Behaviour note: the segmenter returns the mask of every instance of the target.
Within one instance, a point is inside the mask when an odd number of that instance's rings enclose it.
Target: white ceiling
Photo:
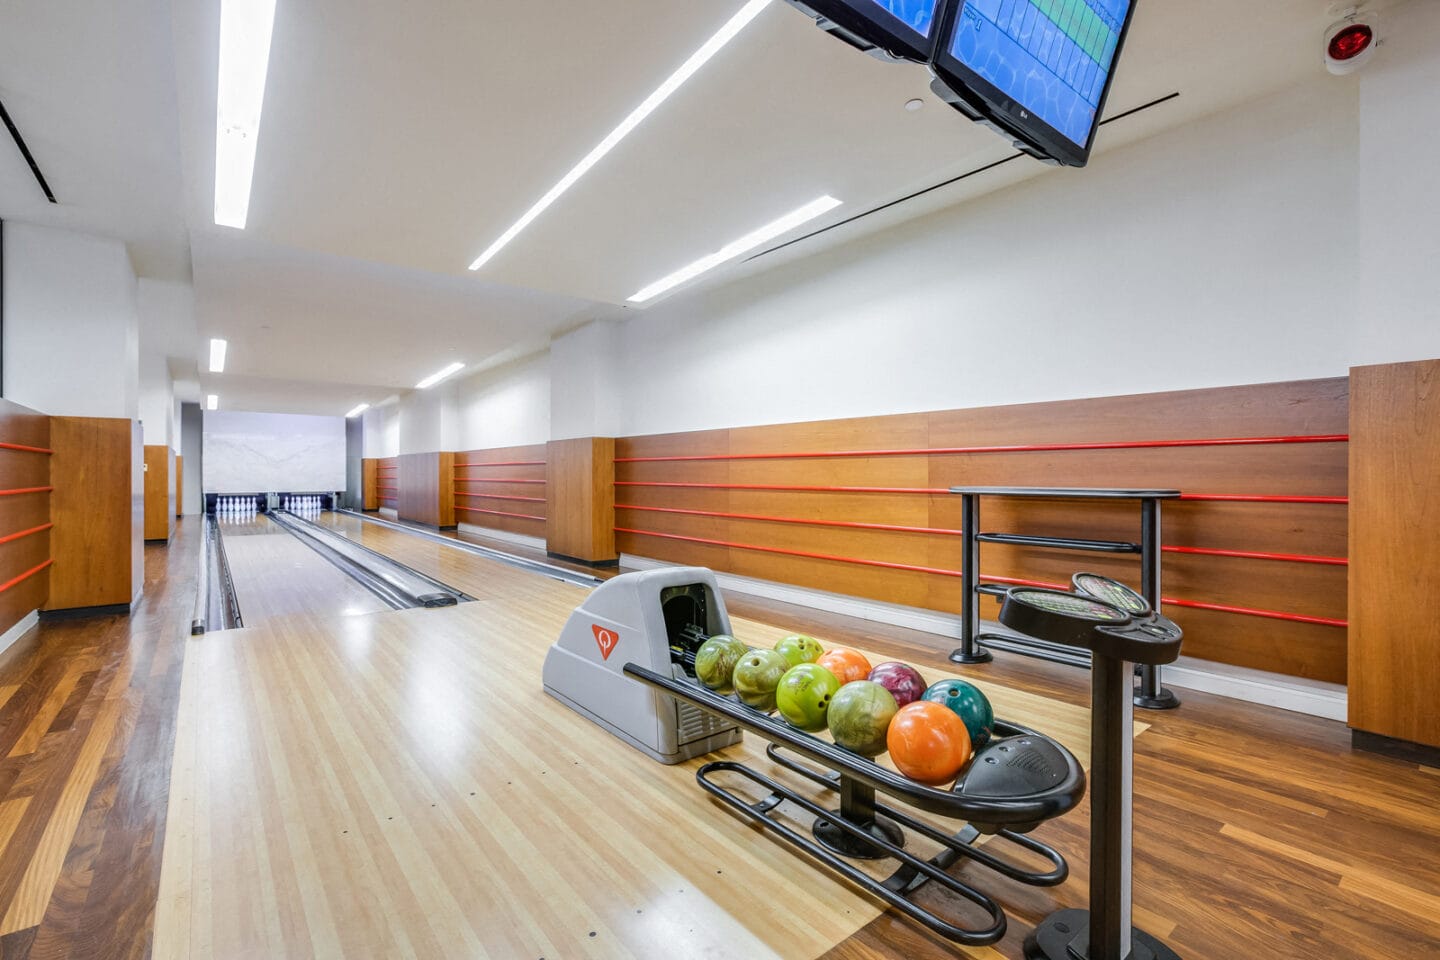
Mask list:
[[[142,276],[193,281],[195,330],[171,337],[172,369],[193,370],[206,337],[225,336],[232,342],[226,374],[198,376],[205,391],[221,393],[228,408],[337,412],[394,394],[453,359],[484,365],[543,345],[551,335],[597,316],[616,316],[629,293],[824,192],[846,201],[822,223],[837,221],[1010,154],[1006,143],[937,103],[922,68],[881,63],[837,43],[778,0],[574,188],[476,275],[466,265],[740,7],[741,0],[616,0],[586,4],[450,0],[405,5],[385,0],[279,0],[248,229],[241,233],[211,225],[218,0],[135,0],[126,4],[33,0],[0,5],[0,92],[63,203],[47,205],[11,145],[0,141],[0,216],[120,237]],[[1321,71],[1319,35],[1330,18],[1325,0],[1142,0],[1110,102],[1111,115],[1178,90],[1179,99],[1105,128],[1097,145],[1102,151],[1282,88]],[[1083,171],[1053,171],[1026,158],[749,264],[721,269],[701,283],[721,282],[1036,175],[1083,178]],[[902,109],[913,96],[928,103],[919,113]]]

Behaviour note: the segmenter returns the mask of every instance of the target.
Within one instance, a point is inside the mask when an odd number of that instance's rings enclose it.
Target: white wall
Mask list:
[[[6,398],[50,415],[133,418],[139,416],[137,282],[123,242],[9,221],[4,225],[4,385]]]
[[[427,390],[412,391],[401,396],[398,405],[398,441],[400,454],[423,453],[454,449],[457,430],[453,384],[446,383]]]
[[[173,394],[173,385],[165,355],[158,353],[151,353],[142,349],[140,363],[139,396],[138,411],[142,424],[145,444],[177,446],[177,441],[174,432],[175,404]]]
[[[246,493],[288,491],[324,492],[345,490],[346,445],[344,417],[334,417],[219,411],[205,411],[203,418],[203,486],[206,493]]]
[[[622,325],[612,321],[595,321],[552,341],[550,351],[551,398],[550,403],[551,439],[564,439],[595,436],[618,436],[623,422],[622,411],[628,385],[619,381],[621,366],[619,353],[629,341],[622,339]]]
[[[370,408],[362,414],[363,428],[363,454],[365,458],[388,458],[397,456],[399,452],[399,402],[390,402]]]
[[[551,397],[550,357],[543,353],[527,357],[459,381],[455,384],[455,406],[458,422],[455,450],[471,450],[545,443],[550,439]]]
[[[1348,285],[1335,283],[1337,272],[1356,263],[1357,232],[1334,225],[1354,223],[1357,158],[1357,84],[1323,75],[1313,83],[1097,158],[1086,171],[1059,171],[809,259],[698,295],[675,299],[631,319],[621,329],[621,382],[625,385],[622,435],[1143,392],[1345,374],[1349,362],[1347,340],[1356,305]]]
[[[1440,174],[1440,10],[1440,4],[1430,0],[1413,0],[1409,4],[1389,10],[1380,24],[1383,42],[1374,59],[1360,74],[1359,226],[1361,259],[1351,355],[1355,364],[1389,362],[1440,356]]]

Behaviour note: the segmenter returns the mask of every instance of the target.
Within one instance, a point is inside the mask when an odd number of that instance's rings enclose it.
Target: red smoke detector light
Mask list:
[[[1327,53],[1332,60],[1343,62],[1351,60],[1363,53],[1371,46],[1374,40],[1374,31],[1368,24],[1356,23],[1342,29],[1331,38],[1328,45]]]

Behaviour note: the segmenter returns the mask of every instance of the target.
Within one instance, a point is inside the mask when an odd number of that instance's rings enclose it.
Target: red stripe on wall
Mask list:
[[[1255,445],[1349,442],[1348,434],[1320,435],[1172,440],[1128,441],[981,446],[915,449],[891,449],[844,451],[822,451],[774,453],[694,455],[616,458],[615,462],[674,462],[701,461],[815,459],[944,455],[988,453],[1037,452]]]
[[[40,564],[0,585],[0,593],[7,591],[21,582],[38,573],[53,564],[53,559],[48,559]]]
[[[520,484],[545,484],[546,480],[540,479],[504,478],[483,477],[465,478],[456,477],[454,482],[462,482]]]
[[[1347,505],[1349,501],[1347,497],[1268,495],[1241,495],[1221,494],[1217,495],[1195,494],[1182,494],[1179,499],[1183,501],[1238,502],[1317,504],[1328,504]]]
[[[50,486],[20,488],[0,490],[0,496],[18,495],[25,494],[45,492],[51,492],[54,488]]]
[[[453,465],[456,467],[475,467],[498,466],[542,466],[546,465],[546,461],[542,460],[515,460],[509,461],[469,462],[462,463],[458,462]]]
[[[470,493],[456,492],[455,496],[460,497],[475,498],[494,499],[514,501],[534,502],[545,503],[547,498],[537,497],[529,497],[510,495],[486,494],[474,494]]]
[[[779,548],[621,527],[615,527],[616,532],[737,549],[922,573],[958,578],[962,575],[960,571]],[[1273,611],[1213,604],[1169,598],[1162,598],[1163,604],[1289,621],[1343,627],[1348,625],[1346,621]],[[1065,590],[1069,585],[1004,577],[980,575],[980,580],[1017,586],[1029,586]]]
[[[0,538],[0,544],[11,542],[33,534],[53,528],[53,523],[47,523],[1,537]]]
[[[1327,565],[1348,566],[1348,558],[1310,555],[1286,554],[1175,546],[1162,546],[1162,552],[1223,557],[1295,562]]]
[[[615,487],[656,487],[710,489],[815,492],[915,494],[949,494],[949,488],[866,487],[853,486],[781,485],[749,484],[723,484],[667,481],[615,481]]]
[[[54,452],[52,449],[34,446],[4,442],[0,442],[0,449],[10,450],[24,452],[30,452],[50,455]]]
[[[454,509],[461,511],[517,518],[544,522],[546,518],[531,515],[502,511],[468,507],[456,505]]]
[[[818,526],[954,536],[963,535],[961,530],[851,521],[840,521],[796,518],[648,506],[616,503],[615,509],[619,509],[731,519],[736,519]]]

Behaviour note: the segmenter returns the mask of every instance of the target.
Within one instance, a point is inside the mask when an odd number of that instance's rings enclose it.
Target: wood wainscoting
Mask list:
[[[1440,359],[1421,362],[1361,367],[1352,370],[1350,467],[1353,504],[1350,513],[1350,577],[1349,724],[1358,730],[1440,748],[1440,649],[1436,630],[1440,620],[1440,597],[1435,588],[1435,571],[1440,568],[1440,395]]]
[[[545,528],[548,553],[592,564],[610,564],[618,560],[615,535],[615,439],[588,437],[549,442],[547,454],[547,518]]]
[[[361,464],[362,472],[362,511],[374,511],[379,509],[378,474],[379,458],[362,458]]]
[[[456,454],[454,480],[454,508],[459,522],[481,527],[539,538],[544,538],[548,504],[546,490],[547,444],[528,445],[468,450]]]
[[[143,493],[144,499],[144,539],[148,542],[168,542],[174,530],[175,504],[174,498],[175,480],[175,454],[168,445],[146,445],[144,449],[145,476]]]
[[[455,454],[450,452],[403,454],[398,457],[397,514],[400,519],[443,529],[455,527],[453,480]]]
[[[52,451],[50,418],[17,404],[0,399],[0,635],[9,630],[31,613],[45,606],[50,588],[52,557]]]
[[[399,457],[375,459],[376,470],[375,487],[375,509],[397,509],[399,501]]]
[[[960,498],[947,492],[954,485],[1179,488],[1186,497],[1164,506],[1164,610],[1184,626],[1189,656],[1336,683],[1346,680],[1348,379],[1333,379],[625,438],[616,443],[617,545],[626,553],[920,608],[959,612],[961,563]],[[1137,541],[1139,520],[1133,504],[1090,505],[986,498],[981,519],[985,531]],[[1072,572],[1088,569],[1139,585],[1135,557],[1064,553],[988,543],[982,550],[982,580],[1067,583]],[[995,601],[986,599],[981,615],[995,617]]]
[[[51,544],[54,557],[47,610],[130,604],[143,581],[143,444],[136,421],[108,418],[51,417],[51,430],[53,494]]]

